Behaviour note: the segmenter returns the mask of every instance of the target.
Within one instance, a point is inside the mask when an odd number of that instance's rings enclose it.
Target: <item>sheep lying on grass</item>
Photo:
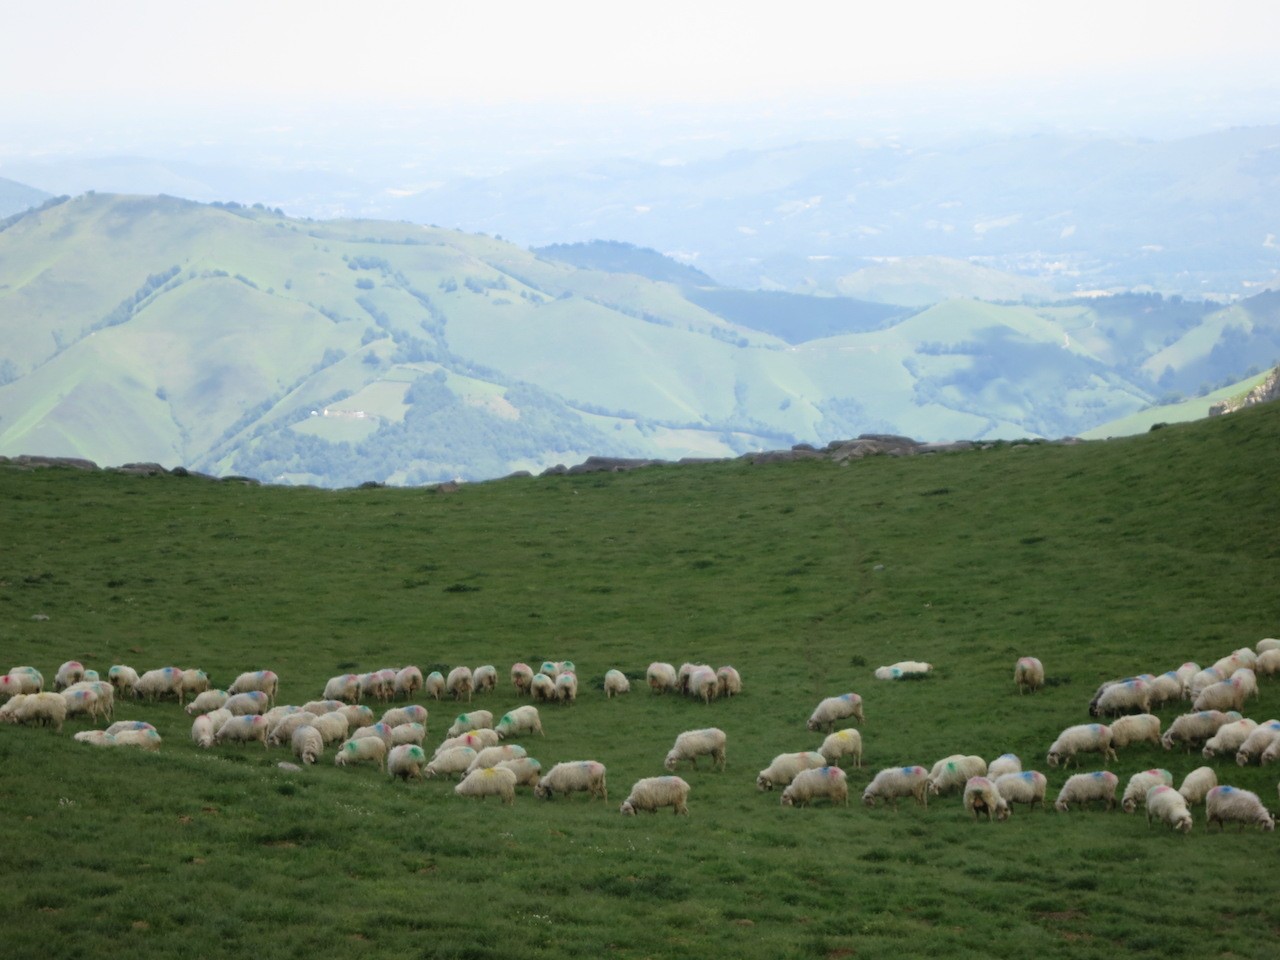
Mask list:
[[[874,672],[875,679],[880,680],[913,679],[924,678],[932,672],[932,665],[928,663],[915,661],[902,661],[891,665],[878,667]]]
[[[1010,815],[1010,806],[990,779],[984,776],[973,776],[965,782],[963,794],[964,807],[971,812],[975,821],[979,819],[980,814],[985,813],[989,823],[993,818],[999,821],[1007,820]]]
[[[862,698],[857,693],[851,692],[822,700],[814,710],[807,722],[807,728],[812,732],[822,731],[831,732],[838,720],[852,718],[859,724],[864,721]]]
[[[1193,825],[1193,820],[1185,799],[1180,792],[1173,790],[1171,786],[1161,784],[1152,787],[1148,792],[1145,799],[1147,821],[1149,827],[1156,818],[1178,832],[1190,833]]]
[[[689,784],[678,776],[661,776],[638,780],[633,786],[629,795],[620,806],[620,813],[624,815],[635,815],[639,810],[654,813],[661,807],[671,806],[675,815],[688,814],[687,800],[690,788]]]
[[[1087,808],[1089,803],[1096,800],[1102,802],[1108,812],[1115,807],[1115,792],[1118,785],[1118,777],[1108,770],[1075,774],[1065,782],[1055,802],[1055,808],[1060,812],[1068,812],[1071,803]]]
[[[493,767],[476,770],[466,776],[454,789],[455,794],[461,796],[486,798],[491,795],[501,796],[505,804],[510,805],[514,803],[515,796],[516,774],[511,770],[500,767]]]
[[[718,728],[707,728],[687,731],[678,735],[671,750],[667,754],[663,764],[668,771],[674,771],[680,762],[688,760],[696,770],[698,756],[708,756],[712,758],[713,767],[724,771],[726,764],[726,733]]]
[[[875,806],[877,799],[883,799],[897,810],[897,802],[900,797],[913,796],[919,806],[927,806],[927,792],[928,772],[923,766],[911,766],[887,768],[879,771],[863,792],[862,803],[871,809]]]
[[[761,791],[772,790],[774,786],[785,786],[791,783],[797,774],[803,770],[821,768],[829,763],[822,753],[814,751],[793,753],[781,754],[775,757],[769,766],[759,773],[756,781],[757,789]]]
[[[1126,813],[1133,813],[1139,805],[1145,803],[1146,795],[1152,787],[1163,785],[1172,786],[1173,776],[1170,771],[1160,768],[1153,768],[1131,775],[1122,797],[1121,808]]]
[[[826,766],[819,768],[801,771],[783,791],[780,800],[782,806],[806,806],[818,797],[827,797],[833,805],[838,803],[848,807],[848,786],[845,772],[837,766]]]
[[[1247,824],[1254,824],[1264,831],[1273,831],[1275,826],[1273,817],[1262,804],[1256,793],[1231,786],[1221,785],[1211,789],[1206,796],[1206,828],[1211,830],[1213,822],[1219,823],[1220,829],[1225,832],[1225,823],[1229,821],[1239,822],[1241,830]]]
[[[607,802],[606,768],[604,764],[591,760],[558,763],[542,776],[538,784],[534,789],[535,796],[541,799],[552,799],[556,793],[586,792],[591,797],[598,797]]]

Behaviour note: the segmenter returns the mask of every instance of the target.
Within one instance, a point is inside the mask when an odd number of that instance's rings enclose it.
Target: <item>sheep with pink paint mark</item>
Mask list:
[[[150,701],[172,696],[181,704],[185,702],[182,686],[182,671],[175,667],[163,667],[144,672],[133,685],[133,694],[136,699]]]
[[[73,684],[83,680],[85,668],[79,661],[66,661],[60,665],[55,675],[53,687],[54,692],[61,692]]]
[[[1211,789],[1206,796],[1206,828],[1211,831],[1213,823],[1217,822],[1224,833],[1226,822],[1238,822],[1241,830],[1247,825],[1256,825],[1260,830],[1268,832],[1273,831],[1275,827],[1274,817],[1264,806],[1256,793],[1229,785],[1221,785]]]
[[[1169,770],[1161,768],[1154,768],[1138,772],[1131,776],[1122,795],[1121,808],[1125,813],[1132,813],[1145,802],[1148,791],[1153,787],[1162,785],[1167,786],[1172,786],[1173,776]]]
[[[1068,778],[1061,789],[1055,802],[1055,809],[1060,812],[1068,812],[1072,804],[1087,809],[1092,802],[1100,802],[1108,812],[1116,806],[1115,794],[1119,780],[1116,774],[1104,770],[1076,774]]]
[[[1214,710],[1223,711],[1242,711],[1248,689],[1241,679],[1227,679],[1213,684],[1203,689],[1193,703],[1193,710],[1200,711]]]
[[[883,799],[887,804],[891,803],[896,812],[898,799],[909,796],[914,798],[917,804],[928,807],[928,781],[929,771],[920,765],[887,768],[880,770],[865,789],[862,798],[863,804],[870,808],[874,808],[877,801]]]
[[[1187,833],[1191,832],[1193,825],[1193,819],[1184,796],[1169,785],[1160,784],[1151,787],[1145,798],[1146,815],[1149,828],[1155,819],[1165,824],[1175,831]]]
[[[1107,725],[1095,723],[1077,725],[1064,729],[1048,750],[1046,761],[1050,767],[1067,766],[1074,760],[1078,764],[1077,754],[1089,752],[1103,753],[1104,764],[1109,759],[1118,759],[1111,743],[1111,730]]]
[[[822,731],[831,733],[837,721],[851,718],[860,725],[864,720],[862,697],[856,693],[849,692],[822,700],[814,710],[807,722],[807,728],[812,732]]]
[[[846,773],[839,766],[826,766],[819,768],[801,771],[782,792],[779,803],[785,807],[791,806],[800,807],[808,806],[814,799],[825,798],[833,805],[840,804],[848,807],[848,788]]]
[[[354,704],[359,702],[361,694],[360,674],[348,673],[329,678],[326,682],[323,693],[323,698],[329,700],[336,700]]]
[[[1090,715],[1097,717],[1109,717],[1129,713],[1149,714],[1150,710],[1152,687],[1146,680],[1139,678],[1132,678],[1109,685],[1103,689],[1090,709]]]
[[[1011,811],[1010,806],[993,782],[985,776],[973,776],[966,781],[963,792],[963,802],[965,809],[971,813],[975,821],[984,813],[989,823],[993,820],[1002,821],[1009,819]]]

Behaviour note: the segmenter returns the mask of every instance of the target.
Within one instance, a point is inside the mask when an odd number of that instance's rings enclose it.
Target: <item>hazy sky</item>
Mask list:
[[[222,0],[198,3],[175,0],[0,0],[0,18],[8,41],[0,61],[0,104],[19,113],[131,101],[163,105],[178,97],[191,106],[335,97],[422,101],[712,101],[812,95],[867,96],[904,85],[942,88],[1035,80],[1071,84],[1097,78],[1194,78],[1200,83],[1275,81],[1274,49],[1280,34],[1280,4],[1270,0],[1075,0],[1069,3],[993,0],[883,3],[734,0],[730,2],[687,0],[535,0],[439,3],[426,0]]]

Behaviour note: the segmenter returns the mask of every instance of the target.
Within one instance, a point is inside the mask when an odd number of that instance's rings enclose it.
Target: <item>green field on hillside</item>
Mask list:
[[[745,461],[464,485],[457,491],[261,487],[191,478],[0,467],[0,667],[35,664],[50,682],[59,663],[74,658],[104,673],[111,665],[200,667],[224,687],[242,670],[269,668],[281,675],[281,703],[317,698],[330,675],[415,663],[424,670],[495,663],[501,686],[472,704],[499,713],[519,703],[505,681],[512,662],[574,659],[582,684],[576,705],[541,708],[546,735],[519,741],[544,764],[590,758],[608,765],[609,800],[536,800],[523,788],[512,807],[455,797],[450,782],[394,783],[371,767],[335,768],[331,752],[300,774],[277,769],[286,751],[234,746],[197,750],[177,704],[120,704],[117,717],[150,719],[165,738],[157,755],[94,748],[71,739],[88,721],[70,720],[62,733],[0,724],[0,841],[9,882],[0,917],[11,956],[158,956],[777,957],[1274,957],[1280,909],[1275,833],[1205,831],[1201,806],[1191,836],[1148,825],[1141,813],[1016,811],[1008,823],[973,823],[956,795],[869,811],[857,801],[875,770],[962,754],[1014,753],[1049,776],[1050,807],[1065,774],[1045,766],[1045,749],[1063,727],[1088,721],[1087,704],[1100,680],[1212,661],[1280,631],[1280,404],[1121,440],[1077,445],[1015,444],[940,456],[749,465]],[[804,722],[820,698],[853,690],[865,698],[865,767],[850,769],[851,806],[787,809],[753,782],[775,755],[819,746]],[[636,778],[657,775],[677,733],[714,725],[728,733],[728,770],[687,770],[690,816],[619,816],[618,807]],[[652,660],[736,665],[745,692],[707,705],[642,689],[606,701],[599,683],[609,667],[640,675]],[[1180,780],[1202,757],[1134,745],[1110,765],[1122,777],[1160,765]],[[1221,781],[1251,789],[1277,808],[1276,768],[1237,767],[1229,758],[1212,761]],[[1014,692],[1012,666],[1024,654],[1044,660],[1050,686],[1032,697]],[[927,680],[877,683],[872,670],[904,658],[934,663]],[[1244,713],[1260,721],[1280,715],[1280,680],[1266,678]],[[426,701],[432,746],[464,706]],[[1164,724],[1188,707],[1174,703],[1158,710]]]

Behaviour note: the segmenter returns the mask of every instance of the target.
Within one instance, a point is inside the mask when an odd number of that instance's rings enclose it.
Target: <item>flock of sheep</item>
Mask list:
[[[607,802],[606,766],[595,760],[564,761],[547,770],[512,739],[544,733],[537,706],[524,704],[497,718],[481,708],[458,715],[429,759],[424,748],[428,711],[421,705],[387,706],[379,718],[368,704],[425,697],[461,701],[498,688],[498,671],[493,665],[424,674],[415,666],[336,676],[327,681],[321,698],[301,705],[276,705],[279,679],[270,669],[241,673],[226,690],[212,689],[204,671],[166,667],[140,673],[125,665],[112,666],[105,679],[74,660],[59,666],[50,692],[36,667],[19,666],[0,677],[0,722],[50,726],[59,732],[69,716],[112,722],[116,697],[175,698],[192,718],[191,739],[203,749],[231,741],[290,747],[300,764],[313,764],[332,746],[336,766],[372,763],[394,778],[458,777],[455,794],[514,802],[516,786],[528,786],[541,799],[580,791]],[[1068,726],[1047,750],[1046,762],[1051,769],[1079,762],[1079,754],[1100,753],[1105,764],[1120,749],[1139,742],[1201,749],[1206,760],[1228,755],[1242,765],[1280,760],[1280,720],[1256,722],[1240,715],[1247,698],[1258,694],[1257,677],[1280,673],[1280,640],[1267,638],[1254,649],[1240,648],[1204,670],[1192,662],[1163,674],[1122,678],[1101,684],[1088,707],[1092,716],[1116,720]],[[1015,804],[1044,807],[1048,778],[1009,753],[992,760],[960,754],[939,759],[930,769],[914,765],[888,767],[875,774],[861,796],[868,808],[910,797],[924,807],[930,797],[957,791],[974,819],[1006,820]],[[807,730],[827,734],[818,749],[779,754],[755,779],[761,792],[781,787],[782,806],[806,806],[819,799],[848,806],[847,774],[840,763],[862,768],[863,738],[856,725],[865,720],[862,697],[851,692],[821,700],[808,719]],[[1149,824],[1157,820],[1184,833],[1192,828],[1191,806],[1204,802],[1207,826],[1235,822],[1273,831],[1274,819],[1254,792],[1219,783],[1213,766],[1201,766],[1189,773],[1175,791],[1171,772],[1157,768],[1133,774],[1119,802],[1126,813],[1144,806]],[[681,732],[664,759],[667,775],[639,779],[619,809],[625,815],[668,807],[687,815],[690,784],[674,772],[706,756],[714,769],[726,769],[727,735],[716,727]],[[678,692],[703,701],[742,693],[742,679],[735,668],[654,662],[645,673],[652,694]],[[536,671],[526,663],[513,664],[508,678],[517,694],[541,703],[573,703],[579,690],[573,662],[547,662]],[[1120,777],[1106,769],[1070,775],[1055,798],[1055,809],[1064,812],[1096,801],[1113,810]],[[122,721],[76,733],[74,739],[99,746],[159,749],[160,733],[146,721]],[[1014,666],[1017,691],[1033,693],[1045,685],[1045,672],[1038,658],[1024,656]],[[906,661],[875,670],[877,680],[928,676],[931,664]],[[1190,700],[1193,707],[1163,730],[1151,707],[1177,700]],[[630,692],[630,682],[622,671],[609,670],[602,685],[607,698]]]

